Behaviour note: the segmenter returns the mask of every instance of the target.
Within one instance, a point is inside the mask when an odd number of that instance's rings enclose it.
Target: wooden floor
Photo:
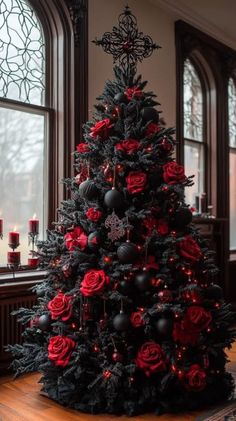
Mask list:
[[[117,417],[109,415],[98,415],[94,416],[80,413],[72,410],[66,409],[39,394],[40,386],[37,382],[39,378],[39,374],[30,374],[15,380],[9,378],[0,378],[0,421],[128,421],[185,421],[191,421],[195,420],[196,416],[200,414],[199,412],[189,413],[178,415],[165,415],[158,417],[154,415],[145,415],[131,418],[125,417]],[[231,360],[229,364],[229,370],[236,374],[236,344],[228,354]]]

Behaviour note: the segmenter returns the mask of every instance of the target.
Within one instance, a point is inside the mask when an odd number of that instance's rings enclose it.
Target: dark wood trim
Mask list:
[[[221,218],[225,219],[224,228],[221,241],[222,252],[224,256],[225,267],[223,267],[225,288],[226,293],[230,298],[231,286],[228,275],[229,269],[228,265],[229,257],[229,157],[228,134],[228,78],[236,71],[236,51],[188,24],[182,21],[177,21],[175,25],[176,49],[177,96],[176,100],[177,110],[176,122],[177,128],[177,159],[183,163],[184,159],[183,120],[183,68],[184,60],[188,57],[197,57],[198,64],[198,68],[204,77],[205,82],[209,84],[207,90],[207,84],[205,87],[208,94],[206,106],[207,106],[207,135],[209,138],[209,145],[210,149],[207,155],[215,156],[214,163],[212,158],[207,160],[209,171],[207,184],[211,202],[213,202],[217,218]],[[209,88],[212,82],[215,86],[216,93],[215,97],[211,97],[213,89]],[[212,75],[214,80],[209,81],[209,71]]]

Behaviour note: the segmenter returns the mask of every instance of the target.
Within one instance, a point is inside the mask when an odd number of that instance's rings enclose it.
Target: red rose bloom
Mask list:
[[[211,312],[204,309],[203,307],[199,306],[190,306],[187,310],[185,317],[185,326],[193,331],[201,332],[203,330],[207,328],[212,321],[212,316]]]
[[[185,171],[183,166],[178,164],[175,162],[169,162],[163,166],[163,178],[165,183],[168,184],[172,185],[177,183],[181,183],[185,181],[186,180]]]
[[[186,235],[183,240],[182,239],[179,243],[179,252],[181,256],[190,261],[194,263],[198,261],[199,261],[202,256],[202,253],[200,248],[196,241],[193,239],[191,235]]]
[[[102,212],[98,209],[93,208],[89,208],[86,213],[87,218],[92,221],[94,222],[98,222],[101,218],[102,216]]]
[[[48,308],[50,311],[52,320],[61,319],[62,321],[66,321],[71,318],[72,312],[72,308],[71,301],[72,297],[70,296],[66,296],[64,293],[60,292],[48,303]]]
[[[99,121],[92,127],[91,126],[90,133],[91,137],[95,138],[99,137],[103,140],[108,138],[110,130],[113,126],[113,125],[108,117],[106,119]]]
[[[103,270],[90,269],[85,275],[81,283],[81,287],[80,290],[84,296],[89,296],[98,295],[102,293],[105,287],[109,282],[109,278],[105,273]]]
[[[131,171],[127,177],[126,178],[127,185],[127,189],[130,194],[134,194],[142,192],[145,188],[147,183],[147,177],[146,173],[139,171]]]
[[[174,342],[178,342],[182,345],[189,345],[193,346],[197,345],[197,344],[199,340],[199,332],[195,331],[187,330],[185,324],[184,320],[180,321],[182,322],[178,322],[174,323],[173,333],[172,334]]]
[[[130,321],[133,327],[136,328],[143,326],[145,323],[143,319],[142,312],[140,311],[135,311],[137,312],[133,312],[130,317]]]
[[[144,371],[146,376],[148,377],[153,373],[164,371],[166,368],[166,363],[164,357],[164,353],[160,345],[154,342],[150,341],[143,344],[138,352],[137,356],[135,360],[137,367]]]
[[[89,152],[89,145],[86,143],[79,143],[76,147],[77,152],[82,153]]]
[[[75,179],[75,183],[78,185],[79,185],[88,178],[88,167],[83,165],[81,165],[80,168],[80,172],[76,175]]]
[[[81,227],[76,227],[72,232],[68,232],[64,237],[66,243],[66,247],[67,247],[69,251],[74,251],[77,247],[83,250],[86,248],[87,244],[87,236]]]
[[[120,150],[124,152],[129,155],[135,152],[139,149],[140,143],[138,140],[130,138],[130,139],[125,140],[120,143],[116,144],[115,146],[117,150]]]
[[[167,221],[165,219],[162,219],[158,220],[157,234],[158,233],[160,235],[167,235],[169,231],[169,227]]]
[[[147,127],[145,132],[145,136],[149,137],[153,136],[160,131],[161,131],[161,127],[157,124],[152,122],[150,123],[149,123]]]
[[[185,387],[189,390],[195,391],[198,392],[203,390],[206,386],[206,379],[207,377],[205,372],[201,368],[198,364],[194,364],[192,365],[191,365],[188,371],[185,376]]]
[[[49,342],[48,349],[48,356],[49,360],[54,361],[55,365],[63,367],[67,366],[67,365],[69,361],[73,350],[75,346],[75,342],[71,339],[67,337],[58,335],[58,336],[51,337]]]
[[[139,87],[135,86],[136,87],[127,88],[124,93],[125,93],[126,97],[127,95],[128,100],[132,100],[133,97],[140,98],[143,96],[143,92],[142,91]]]

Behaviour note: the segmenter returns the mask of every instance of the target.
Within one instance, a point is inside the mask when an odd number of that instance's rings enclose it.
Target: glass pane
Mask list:
[[[230,188],[230,250],[235,249],[236,251],[236,187],[235,189],[236,183],[236,153],[234,152],[230,152],[230,174],[229,178]]]
[[[229,123],[229,143],[231,147],[236,147],[236,87],[234,82],[232,78],[229,79],[228,88],[228,103]]]
[[[42,30],[39,22],[33,10],[26,0],[0,0],[0,97],[3,97],[33,104],[44,105],[44,99],[45,53],[45,49]]]
[[[184,137],[190,139],[196,140],[202,143],[203,139],[203,100],[202,89],[200,81],[196,71],[191,62],[187,59],[184,64],[184,76],[183,74],[184,82]]]
[[[201,195],[204,191],[204,148],[203,144],[193,143],[185,141],[185,146],[184,150],[185,156],[184,155],[185,163],[185,171],[187,176],[195,175],[194,180],[194,186],[185,188],[185,194],[186,202],[192,206],[195,206],[196,202],[196,196]]]
[[[37,217],[40,221],[40,235],[42,239],[44,220],[44,204],[46,201],[46,195],[44,189],[47,170],[44,157],[45,151],[45,126],[46,120],[45,116],[5,108],[0,106],[0,154],[1,158],[0,173],[0,209],[4,223],[4,238],[2,242],[0,239],[0,266],[6,266],[7,261],[8,239],[8,232],[16,229],[20,234],[20,245],[18,249],[21,253],[22,258],[21,263],[26,265],[29,248],[27,235],[28,233],[28,220],[36,213]]]

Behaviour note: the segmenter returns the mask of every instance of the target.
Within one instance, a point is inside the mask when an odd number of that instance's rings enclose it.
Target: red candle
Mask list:
[[[13,251],[9,251],[7,254],[7,260],[9,265],[19,265],[20,263],[20,252]]]
[[[18,247],[19,243],[19,232],[12,231],[14,232],[9,232],[9,240],[8,242],[10,246],[11,247],[13,248]]]
[[[37,267],[39,262],[39,259],[36,257],[30,257],[32,258],[28,258],[28,266],[31,267]]]
[[[0,219],[0,238],[2,236],[3,232],[3,219]]]
[[[29,220],[29,233],[34,234],[38,234],[39,230],[39,221],[40,220],[36,219],[36,215],[34,215],[32,219]]]

